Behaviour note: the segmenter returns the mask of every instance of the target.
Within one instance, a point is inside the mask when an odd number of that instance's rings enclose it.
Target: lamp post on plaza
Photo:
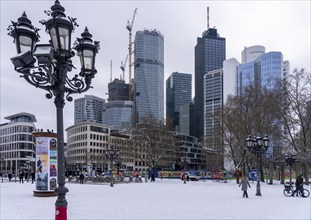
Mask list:
[[[116,148],[111,147],[113,146],[108,146],[105,150],[105,154],[106,156],[110,161],[111,176],[110,185],[111,187],[115,186],[113,184],[113,175],[112,170],[113,172],[113,165],[114,161],[116,161],[120,154],[120,151]]]
[[[292,177],[291,173],[292,175],[292,170],[291,168],[294,163],[295,163],[296,159],[296,155],[290,154],[291,155],[286,155],[285,158],[285,162],[289,165],[290,171],[290,186],[292,186]]]
[[[95,56],[99,49],[99,42],[92,40],[92,36],[87,29],[81,34],[82,38],[77,38],[74,44],[74,49],[76,50],[81,62],[81,70],[79,74],[72,77],[66,74],[74,68],[71,59],[75,54],[71,47],[71,34],[74,29],[74,26],[78,26],[76,22],[76,18],[72,18],[65,15],[65,8],[61,6],[59,1],[56,0],[50,11],[44,11],[49,17],[47,21],[43,20],[39,22],[46,27],[46,31],[50,36],[50,44],[36,44],[39,40],[38,29],[34,27],[25,12],[18,20],[8,27],[9,35],[13,37],[18,54],[11,59],[14,65],[15,71],[19,72],[27,82],[36,87],[47,91],[46,98],[50,99],[54,96],[54,102],[56,107],[57,125],[57,157],[58,173],[57,177],[58,183],[56,190],[57,195],[55,215],[56,220],[67,219],[67,207],[66,194],[68,190],[65,186],[64,148],[63,119],[63,110],[65,103],[65,94],[67,93],[66,97],[67,101],[73,101],[71,94],[84,92],[91,88],[91,82],[97,72],[95,68]]]
[[[269,146],[269,140],[267,136],[267,135],[263,138],[258,136],[258,137],[251,138],[250,134],[246,140],[248,150],[256,156],[257,160],[257,179],[256,194],[257,196],[261,196],[260,187],[260,178],[259,165],[259,161],[261,154],[265,153],[267,150]]]

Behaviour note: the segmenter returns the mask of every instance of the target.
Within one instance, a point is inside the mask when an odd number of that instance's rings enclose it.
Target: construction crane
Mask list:
[[[121,63],[120,69],[122,70],[123,74],[123,79],[125,82],[125,67],[128,59],[128,55],[127,54],[125,61],[123,62],[122,60]]]
[[[135,8],[133,16],[131,21],[131,23],[129,19],[127,22],[127,24],[126,28],[128,29],[129,33],[129,45],[128,50],[129,48],[129,55],[128,53],[129,57],[129,100],[131,100],[131,78],[132,62],[132,52],[133,54],[132,49],[132,30],[135,18],[135,16],[137,12],[137,8]]]

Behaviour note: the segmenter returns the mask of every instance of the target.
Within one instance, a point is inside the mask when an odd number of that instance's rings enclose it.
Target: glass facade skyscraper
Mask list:
[[[203,90],[204,76],[210,71],[222,68],[223,66],[223,62],[226,58],[226,39],[219,36],[216,29],[210,27],[207,31],[203,32],[202,37],[197,37],[197,44],[195,47],[195,99],[194,97],[195,103],[195,136],[199,138],[203,137],[204,123],[203,125],[204,119],[204,92]]]
[[[183,73],[173,72],[166,81],[166,119],[170,119],[172,122],[172,128],[176,130],[177,131],[179,131],[179,119],[180,107],[183,105],[191,103],[192,89],[192,75],[187,73]],[[177,130],[175,129],[178,128]]]
[[[164,37],[159,31],[155,30],[145,30],[143,31],[137,31],[135,36],[134,63],[134,88],[135,118],[139,121],[141,117],[149,116],[153,116],[157,120],[164,121]]]
[[[262,88],[271,89],[275,87],[277,82],[284,77],[283,74],[283,67],[284,65],[283,60],[283,56],[281,52],[268,52],[260,56],[254,61],[247,63],[238,65],[237,84],[237,90],[238,94],[242,93],[244,88],[254,83]]]
[[[133,103],[132,101],[128,101],[114,100],[116,101],[111,101],[103,104],[103,124],[111,126],[111,130],[115,130],[128,129],[131,127],[133,110]]]

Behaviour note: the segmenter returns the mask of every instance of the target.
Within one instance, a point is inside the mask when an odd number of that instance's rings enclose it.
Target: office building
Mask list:
[[[204,76],[209,72],[223,67],[223,62],[226,58],[226,39],[221,37],[217,32],[217,29],[213,28],[209,28],[208,30],[203,32],[202,37],[197,37],[197,44],[195,47],[195,97],[196,119],[196,123],[195,136],[201,139],[204,134],[204,122],[204,87]]]
[[[139,122],[142,117],[149,117],[151,116],[160,121],[164,121],[164,36],[157,30],[146,30],[142,31],[137,31],[135,37],[135,42],[134,57],[134,93],[135,113],[135,117]]]
[[[188,103],[190,104],[187,104],[180,106],[179,115],[179,132],[186,135],[193,136],[194,136],[194,126],[195,119],[194,121],[195,113],[195,107],[193,103]]]
[[[192,89],[192,75],[187,73],[185,73],[173,72],[166,81],[166,120],[169,120],[172,124],[172,130],[178,131],[179,129],[179,123],[180,107],[183,105],[191,103]]]
[[[223,103],[225,104],[229,95],[234,96],[236,95],[237,76],[237,69],[240,63],[234,58],[230,58],[232,59],[225,60],[223,63]]]
[[[206,147],[215,151],[217,155],[223,155],[223,143],[221,123],[221,112],[220,110],[223,105],[223,73],[222,69],[217,69],[219,70],[209,71],[204,77],[204,142]],[[223,166],[223,157],[221,156],[219,160],[215,160],[215,163],[217,163],[220,170]]]
[[[237,82],[237,91],[240,95],[243,91],[243,89],[252,84],[261,87],[259,88],[273,89],[282,78],[284,73],[288,72],[290,70],[283,71],[283,67],[289,68],[289,62],[283,64],[283,56],[281,52],[269,52],[261,55],[254,60],[248,63],[238,65]]]
[[[36,118],[33,114],[23,112],[19,113],[5,117],[9,122],[0,125],[0,155],[3,160],[1,167],[1,171],[5,174],[18,174],[21,170],[28,171],[34,171],[35,167],[35,139],[31,133],[35,130],[35,126]]]
[[[100,98],[92,95],[86,95],[82,98],[76,99],[74,101],[74,123],[77,124],[79,123],[88,121],[89,122],[93,122],[101,124],[102,123],[102,119],[103,105],[105,103],[105,99]]]
[[[133,106],[133,102],[132,101],[128,101],[114,100],[116,101],[111,101],[103,104],[103,111],[102,116],[103,114],[103,121],[102,119],[103,124],[111,126],[111,130],[115,130],[130,129],[132,125]]]
[[[107,148],[110,138],[110,127],[105,125],[92,122],[83,122],[71,126],[66,129],[67,133],[67,159],[66,163],[70,171],[80,171],[84,170],[90,173],[93,168],[99,171],[103,171],[106,167],[105,149]]]
[[[244,50],[241,53],[241,58],[242,64],[249,63],[255,61],[257,58],[265,53],[265,47],[260,45],[253,45],[255,46],[245,47],[244,46]]]

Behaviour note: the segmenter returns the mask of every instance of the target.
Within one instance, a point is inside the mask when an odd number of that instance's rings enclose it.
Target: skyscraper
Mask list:
[[[85,95],[84,98],[75,99],[74,104],[74,124],[78,124],[79,123],[88,121],[89,122],[93,122],[101,124],[102,122],[102,118],[103,104],[105,103],[105,99],[100,98],[92,95]]]
[[[137,31],[135,36],[135,40],[134,59],[134,95],[135,111],[136,119],[140,120],[141,117],[148,116],[153,116],[157,120],[164,121],[164,36],[157,30],[146,30],[142,31]]]
[[[195,103],[196,120],[195,137],[201,138],[204,133],[203,131],[204,127],[203,121],[204,115],[204,105],[203,101],[204,97],[203,89],[204,75],[213,70],[219,69],[223,67],[223,62],[226,58],[226,39],[219,36],[217,29],[213,28],[209,28],[207,31],[203,32],[202,37],[197,37],[197,44],[195,47],[195,99],[194,97]]]
[[[172,122],[172,128],[176,130],[177,131],[179,131],[179,119],[180,107],[183,105],[191,103],[192,89],[192,75],[187,73],[183,73],[173,72],[166,81],[166,119],[170,119]]]
[[[219,110],[223,105],[223,69],[217,69],[219,70],[209,71],[204,77],[204,134],[205,146],[210,149],[213,149],[216,153],[215,158],[212,159],[215,166],[220,168],[223,167],[223,146],[221,124],[221,114]]]
[[[287,74],[289,67],[289,62],[283,63],[283,56],[281,52],[269,52],[263,54],[259,56],[253,61],[246,63],[238,65],[237,80],[237,90],[238,94],[242,93],[244,88],[254,83],[259,86],[263,88],[269,89],[273,89],[278,81],[282,79]]]

